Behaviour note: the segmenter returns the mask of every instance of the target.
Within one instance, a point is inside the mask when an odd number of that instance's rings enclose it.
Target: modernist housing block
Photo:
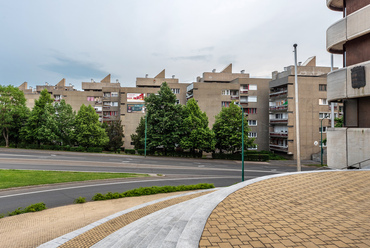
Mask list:
[[[312,57],[297,67],[298,79],[299,111],[300,127],[301,159],[311,159],[312,155],[320,152],[321,132],[324,132],[323,139],[326,138],[326,131],[331,122],[327,119],[323,120],[323,131],[321,128],[321,119],[330,117],[331,108],[328,104],[327,99],[327,91],[326,75],[330,71],[330,67],[320,67],[316,66],[316,57]],[[291,158],[296,159],[296,137],[295,120],[296,116],[295,109],[295,87],[294,83],[295,81],[294,66],[287,66],[283,72],[273,72],[270,84],[270,108],[270,150],[282,153],[291,156]],[[339,115],[341,110],[339,106],[335,106],[335,118]]]
[[[370,154],[370,46],[370,0],[326,0],[328,8],[343,13],[343,18],[331,26],[327,30],[327,49],[330,53],[343,54],[343,68],[334,71],[328,74],[327,80],[328,88],[328,101],[333,102],[343,102],[344,108],[344,127],[329,129],[328,134],[328,165],[333,168],[344,168],[350,166],[360,167],[359,161],[369,164]]]

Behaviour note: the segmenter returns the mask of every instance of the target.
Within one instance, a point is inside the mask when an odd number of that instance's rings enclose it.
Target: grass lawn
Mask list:
[[[51,171],[22,170],[0,170],[0,189],[15,187],[29,186],[33,185],[50,184],[67,182],[84,181],[89,180],[108,179],[117,178],[140,177],[146,177],[150,175],[144,174],[122,173],[100,173],[94,172],[73,172]]]

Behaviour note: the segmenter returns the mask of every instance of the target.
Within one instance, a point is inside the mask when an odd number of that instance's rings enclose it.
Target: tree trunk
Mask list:
[[[3,130],[3,134],[5,141],[6,144],[5,147],[9,147],[9,139],[8,128],[4,128]]]

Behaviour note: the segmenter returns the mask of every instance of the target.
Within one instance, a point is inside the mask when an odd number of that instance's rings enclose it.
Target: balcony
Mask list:
[[[335,101],[347,98],[354,98],[370,96],[370,85],[367,83],[365,87],[357,88],[352,88],[352,82],[351,71],[354,67],[359,66],[364,66],[365,68],[366,81],[369,82],[370,80],[370,62],[366,62],[358,64],[352,66],[336,70],[328,74],[327,79],[327,86],[328,90],[327,93],[327,97],[328,101]]]
[[[239,95],[230,95],[230,99],[233,100],[239,100]]]
[[[336,53],[343,54],[343,46],[348,40],[352,40],[359,37],[370,33],[370,19],[368,18],[370,15],[370,4],[369,6],[364,7],[342,19],[330,26],[327,30],[326,34],[327,40],[326,38],[327,43],[326,46],[328,51],[332,53]]]
[[[249,90],[247,89],[240,89],[240,94],[248,94]]]
[[[289,91],[285,90],[282,90],[284,91],[273,92],[269,94],[270,98],[274,98],[274,99],[278,98],[287,97],[287,92]]]
[[[273,137],[277,137],[286,138],[288,137],[288,133],[282,132],[270,132],[270,136]]]
[[[287,105],[282,105],[284,106],[270,106],[269,109],[271,111],[277,112],[280,111],[287,111],[288,107]]]
[[[274,144],[270,144],[269,146],[271,151],[272,150],[284,152],[288,152],[288,146],[283,146]]]
[[[331,9],[331,10],[338,11],[343,11],[344,4],[343,2],[345,1],[341,0],[326,0],[326,3],[327,7]]]
[[[329,27],[327,30],[326,35],[326,47],[328,52],[335,53],[339,53],[339,54],[343,53],[343,46],[347,40],[347,19],[343,18]]]
[[[285,119],[270,119],[270,124],[287,124],[288,123],[288,119],[287,118]]]

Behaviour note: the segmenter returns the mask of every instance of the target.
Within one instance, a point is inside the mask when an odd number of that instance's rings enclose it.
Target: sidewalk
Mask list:
[[[355,171],[321,171],[297,173],[288,173],[258,178],[214,191],[209,190],[172,196],[146,203],[120,212],[43,244],[39,247],[199,247],[352,247],[370,247],[370,170],[357,170]],[[9,247],[35,247],[29,239],[28,246],[6,246]],[[35,228],[29,223],[30,232]],[[56,228],[59,222],[54,222]]]

